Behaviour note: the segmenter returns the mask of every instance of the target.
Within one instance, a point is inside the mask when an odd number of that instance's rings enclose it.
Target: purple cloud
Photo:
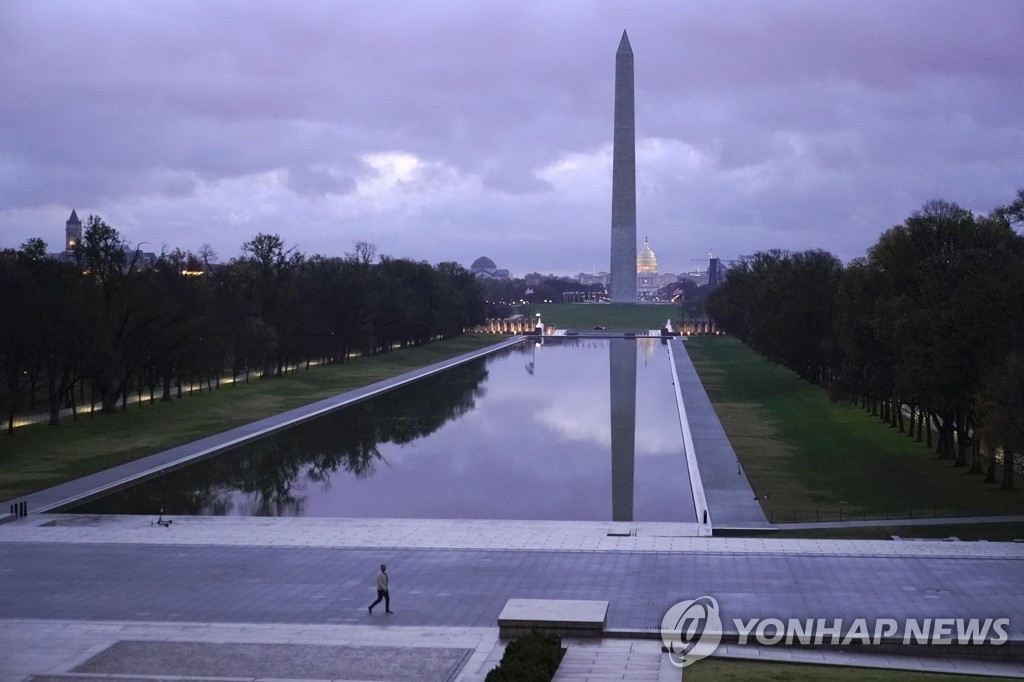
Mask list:
[[[0,246],[15,246],[35,235],[57,245],[69,210],[100,214],[130,239],[194,249],[207,241],[226,259],[258,231],[275,231],[310,253],[343,254],[359,239],[377,243],[380,252],[436,262],[489,256],[518,275],[534,270],[568,273],[608,267],[613,52],[625,27],[636,54],[639,232],[649,236],[663,269],[680,272],[711,251],[726,259],[766,248],[825,248],[846,259],[861,255],[880,233],[932,198],[941,197],[982,212],[1009,201],[1024,182],[1024,51],[1017,35],[1024,22],[1024,6],[1014,1],[683,4],[518,3],[497,7],[462,1],[438,5],[310,2],[295,7],[271,3],[39,3],[7,2],[0,28]]]

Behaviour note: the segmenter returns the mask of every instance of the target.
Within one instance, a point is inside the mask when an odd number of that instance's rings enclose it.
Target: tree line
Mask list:
[[[1002,488],[1013,489],[1015,456],[1024,452],[1024,237],[1018,231],[1024,224],[1024,190],[1020,190],[1014,202],[979,216],[953,203],[933,200],[882,235],[866,255],[847,264],[821,249],[794,253],[775,250],[756,253],[729,268],[725,284],[710,294],[705,306],[719,327],[808,380],[826,386],[835,398],[851,400],[930,448],[935,432],[937,455],[985,476],[985,482],[997,482],[998,459],[1002,460]]]
[[[583,284],[569,277],[561,277],[552,275],[544,276],[534,274],[524,278],[486,279],[481,281],[487,306],[487,318],[506,318],[516,314],[517,308],[522,302],[544,303],[542,302],[562,303],[565,298],[564,294],[571,292],[579,293],[579,299],[592,300],[606,299],[606,288],[599,284]]]
[[[431,264],[376,254],[374,245],[361,241],[343,258],[303,254],[274,234],[259,234],[242,246],[242,256],[219,265],[209,247],[197,254],[176,249],[151,258],[128,246],[123,236],[97,216],[89,216],[82,239],[67,259],[48,258],[44,241],[30,238],[20,249],[0,252],[0,403],[10,434],[16,414],[48,409],[51,424],[59,424],[61,409],[96,403],[104,413],[124,409],[131,394],[169,400],[190,383],[214,385],[223,374],[277,376],[293,367],[313,362],[344,363],[352,354],[375,354],[457,335],[484,319],[485,307],[482,291],[473,274],[454,262]]]

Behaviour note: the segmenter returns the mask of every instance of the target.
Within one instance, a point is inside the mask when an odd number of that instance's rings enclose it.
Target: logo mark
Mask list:
[[[722,626],[718,603],[713,597],[703,596],[696,599],[677,603],[668,609],[661,623],[661,638],[668,652],[672,664],[678,667],[685,667],[712,654],[717,648],[721,640]]]

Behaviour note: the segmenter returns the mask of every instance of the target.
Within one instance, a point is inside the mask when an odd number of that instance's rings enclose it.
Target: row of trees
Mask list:
[[[488,279],[481,282],[488,307],[487,317],[498,318],[505,318],[515,314],[516,308],[520,301],[539,303],[549,301],[555,303],[563,303],[566,292],[574,292],[579,300],[598,300],[607,296],[606,288],[599,284],[582,284],[569,277],[531,275],[526,278]]]
[[[521,301],[525,303],[551,302],[555,303],[608,301],[607,286],[600,284],[583,284],[569,277],[529,275],[525,278],[489,279],[481,281],[487,306],[487,318],[505,318],[514,315]],[[684,319],[698,319],[704,317],[703,299],[710,289],[691,280],[682,278],[663,287],[657,292],[656,301],[683,301],[682,312]]]
[[[820,250],[792,253],[768,250],[745,259],[729,270],[725,284],[708,296],[707,309],[720,327],[809,380],[827,386],[836,397],[853,400],[930,447],[933,431],[937,434],[937,453],[995,483],[998,453],[1003,453],[1003,488],[1013,489],[1014,453],[1024,453],[1024,236],[1014,230],[1024,225],[1024,189],[1013,203],[980,217],[950,202],[933,201],[882,235],[866,256],[844,266],[835,256]]]
[[[5,314],[0,330],[0,402],[10,430],[15,414],[48,406],[51,424],[58,423],[61,408],[96,402],[108,413],[124,406],[132,392],[169,400],[186,383],[218,381],[222,373],[278,375],[289,367],[313,361],[344,363],[351,354],[374,354],[454,335],[484,319],[483,295],[474,275],[455,263],[431,264],[377,255],[373,245],[362,242],[346,257],[306,256],[274,234],[260,234],[242,246],[242,256],[220,265],[208,248],[197,255],[176,249],[151,259],[127,246],[122,236],[99,217],[90,216],[82,240],[69,259],[46,258],[46,244],[36,238],[0,256],[0,308]]]

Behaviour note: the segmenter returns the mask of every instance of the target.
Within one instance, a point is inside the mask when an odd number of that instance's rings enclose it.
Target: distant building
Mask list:
[[[510,279],[510,274],[507,269],[499,269],[491,258],[481,256],[474,261],[470,267],[470,271],[477,277],[483,279]]]
[[[707,276],[707,286],[712,289],[716,288],[722,281],[722,272],[720,260],[717,258],[712,257],[710,260]]]
[[[71,215],[66,223],[65,236],[65,251],[69,254],[73,252],[76,246],[81,243],[82,237],[82,224],[77,215],[76,211],[73,209]]]
[[[536,286],[540,284],[546,277],[546,276],[538,272],[533,272],[525,275],[524,278],[525,283],[529,286]],[[554,275],[548,275],[548,277],[554,277]]]
[[[76,248],[83,242],[83,226],[74,208],[65,225],[65,239],[64,250],[47,254],[48,258],[64,261],[74,261]],[[128,266],[137,269],[154,266],[161,257],[156,253],[151,251],[144,251],[124,245],[123,249],[125,256],[125,261]]]
[[[587,285],[601,285],[607,288],[610,278],[610,273],[606,272],[597,272],[593,273],[579,273],[575,278],[580,284]]]
[[[686,273],[676,276],[676,280],[683,280],[691,282],[699,286],[706,286],[708,282],[708,271],[693,271],[695,272]]]
[[[648,242],[646,236],[644,244],[636,260],[636,268],[637,278],[636,287],[638,299],[643,300],[652,298],[659,288],[657,283],[658,275],[658,269],[656,257]]]
[[[637,257],[637,272],[648,274],[657,273],[658,269],[656,256],[650,247],[647,238],[645,237],[644,245]]]
[[[679,277],[672,272],[659,273],[656,257],[645,236],[644,245],[637,257],[637,292],[638,300],[654,300],[657,296],[657,292],[662,288],[677,281]]]

